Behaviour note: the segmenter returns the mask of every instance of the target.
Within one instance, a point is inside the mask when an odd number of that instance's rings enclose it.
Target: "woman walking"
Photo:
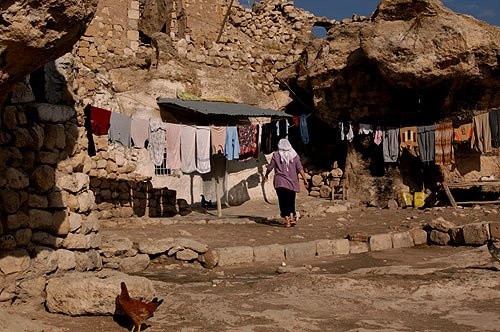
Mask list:
[[[290,227],[296,224],[296,216],[295,207],[296,193],[300,191],[298,174],[300,173],[305,186],[307,189],[308,183],[299,157],[287,139],[281,139],[278,143],[278,151],[274,152],[271,160],[268,166],[263,180],[267,182],[269,173],[274,169],[275,170],[274,183],[274,187],[277,193],[281,217],[284,218],[285,227]]]

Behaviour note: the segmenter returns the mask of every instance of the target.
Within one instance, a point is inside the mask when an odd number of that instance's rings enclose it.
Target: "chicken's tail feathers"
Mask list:
[[[125,282],[121,282],[121,295],[127,297],[129,297],[128,289],[127,288]]]

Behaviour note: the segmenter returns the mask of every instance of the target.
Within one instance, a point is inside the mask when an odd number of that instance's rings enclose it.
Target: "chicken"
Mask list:
[[[214,208],[216,207],[216,203],[215,203],[210,200],[206,200],[204,195],[200,195],[201,197],[201,206],[205,209]]]
[[[488,239],[487,242],[487,246],[488,250],[492,257],[498,261],[500,261],[500,248],[496,247],[492,239]]]
[[[152,317],[158,306],[162,304],[163,299],[159,300],[155,298],[150,302],[144,302],[140,300],[131,298],[129,295],[127,288],[124,282],[121,282],[121,293],[118,297],[118,302],[121,307],[126,314],[133,322],[133,326],[131,332],[133,332],[136,327],[138,332],[140,332],[142,323],[151,317]]]

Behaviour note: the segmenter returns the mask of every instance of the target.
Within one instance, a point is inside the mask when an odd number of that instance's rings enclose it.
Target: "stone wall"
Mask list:
[[[54,272],[75,269],[81,271],[101,269],[102,261],[96,249],[100,246],[99,224],[95,212],[94,194],[89,187],[89,163],[81,144],[85,135],[78,123],[76,110],[70,106],[31,102],[7,106],[0,111],[0,248],[0,301],[13,301],[28,284],[34,287],[29,295],[35,299],[41,296],[45,283],[46,276]]]

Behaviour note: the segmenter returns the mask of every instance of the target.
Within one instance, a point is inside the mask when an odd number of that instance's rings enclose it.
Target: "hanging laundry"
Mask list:
[[[417,135],[418,145],[420,154],[420,158],[423,163],[433,163],[435,159],[435,133],[436,125],[429,125],[427,126],[419,126],[417,129],[418,134]]]
[[[454,141],[457,142],[466,142],[470,140],[472,138],[474,130],[472,123],[468,123],[466,124],[461,125],[457,128],[454,128]]]
[[[196,171],[196,128],[192,126],[182,125],[181,128],[181,137],[180,141],[181,145],[181,171],[184,173],[191,173]]]
[[[352,142],[352,141],[354,137],[354,132],[352,124],[349,121],[348,126],[348,130],[346,136],[346,138],[348,142]]]
[[[351,143],[354,137],[354,133],[353,128],[350,122],[346,124],[343,122],[339,122],[340,133],[341,137],[340,135],[341,140],[346,140]]]
[[[268,154],[272,153],[275,149],[276,148],[275,143],[275,138],[273,131],[275,127],[275,123],[270,122],[272,123],[267,123],[262,125],[261,130],[261,144],[260,148],[261,150],[264,154]]]
[[[167,124],[159,121],[149,121],[149,140],[148,149],[150,153],[150,157],[154,165],[158,166],[162,165],[165,156],[166,146],[166,132]]]
[[[206,126],[196,126],[196,169],[200,174],[204,174],[209,173],[211,169],[210,158],[210,150],[211,146],[210,141],[210,127]]]
[[[181,158],[181,131],[182,125],[177,124],[167,123],[165,127],[165,131],[166,159],[166,168],[173,170],[177,170],[181,169],[182,165]]]
[[[238,132],[238,136],[240,148],[239,155],[239,159],[242,160],[250,158],[258,158],[258,148],[257,144],[258,138],[258,125],[238,125],[237,128]]]
[[[494,148],[499,148],[500,146],[500,109],[496,109],[498,110],[493,110],[489,112],[489,118],[491,133],[492,139],[492,143]]]
[[[131,117],[127,116],[114,112],[112,112],[110,119],[109,137],[109,141],[113,143],[119,143],[126,147],[131,147]]]
[[[218,126],[212,126],[210,127],[211,135],[211,150],[213,155],[218,154],[224,154],[224,148],[226,136],[226,127]]]
[[[309,137],[307,121],[307,115],[304,114],[299,117],[300,125],[300,134],[302,142],[306,145],[309,144]]]
[[[282,119],[276,122],[276,135],[278,139],[278,140],[282,138],[288,138],[289,123],[288,122],[286,119]]]
[[[376,145],[380,145],[382,143],[383,139],[384,133],[381,126],[377,126],[375,131],[374,138],[374,142]]]
[[[298,127],[299,125],[300,127],[300,121],[299,116],[293,116],[293,125]]]
[[[417,137],[417,127],[402,127],[404,128],[400,128],[400,148],[402,152],[405,149],[411,154],[416,157],[419,156],[419,149]]]
[[[92,133],[96,135],[107,135],[109,130],[110,124],[111,111],[97,107],[91,106],[90,111],[90,118]]]
[[[397,162],[399,154],[399,128],[388,127],[383,134],[383,156],[384,162]]]
[[[146,141],[149,139],[149,120],[134,118],[132,118],[131,123],[131,136],[133,144],[134,147],[143,148],[145,148]]]
[[[451,165],[455,163],[454,159],[453,142],[453,138],[454,134],[452,122],[446,122],[444,123],[436,124],[435,137],[435,165]]]
[[[489,113],[484,113],[474,117],[473,120],[474,133],[471,140],[471,148],[481,153],[488,153],[492,151],[492,145],[491,143],[492,139],[491,132],[491,128],[489,122]]]
[[[367,135],[373,133],[373,130],[372,125],[368,124],[366,124],[360,123],[359,125],[358,134],[363,135]]]
[[[239,159],[239,155],[240,147],[239,143],[237,127],[235,126],[228,126],[226,129],[226,135],[225,146],[224,150],[226,159],[229,160]]]

